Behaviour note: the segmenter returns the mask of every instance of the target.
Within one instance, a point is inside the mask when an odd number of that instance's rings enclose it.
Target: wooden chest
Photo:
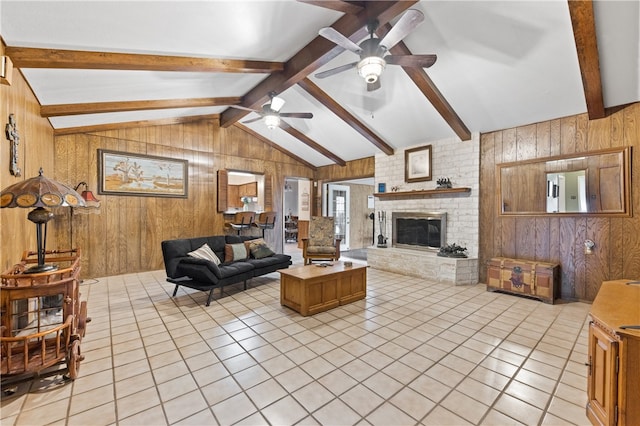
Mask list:
[[[496,257],[488,261],[487,280],[487,291],[494,291],[500,290],[514,294],[528,296],[537,298],[547,303],[554,304],[554,299],[559,298],[559,281],[560,277],[558,264],[519,259],[515,259],[500,257]]]

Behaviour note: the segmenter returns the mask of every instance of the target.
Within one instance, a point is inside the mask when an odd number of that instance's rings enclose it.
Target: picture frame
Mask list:
[[[421,147],[413,148],[405,150],[405,182],[413,182],[428,181],[432,180],[432,145],[426,145]]]
[[[188,198],[188,161],[184,160],[158,156],[99,149],[98,154],[98,193],[105,195],[140,196],[184,198]]]

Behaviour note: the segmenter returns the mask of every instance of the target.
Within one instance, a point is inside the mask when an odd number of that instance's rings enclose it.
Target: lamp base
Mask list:
[[[23,274],[33,274],[38,273],[49,272],[54,271],[58,269],[58,265],[44,264],[42,265],[37,265],[29,268],[24,271],[23,270]]]

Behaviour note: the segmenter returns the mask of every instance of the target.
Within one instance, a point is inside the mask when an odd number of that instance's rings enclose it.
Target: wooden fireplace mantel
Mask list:
[[[402,191],[379,193],[374,193],[374,196],[383,199],[406,198],[413,198],[432,197],[436,195],[443,195],[454,196],[457,194],[471,193],[471,187],[457,187],[455,188],[448,188],[425,190]]]

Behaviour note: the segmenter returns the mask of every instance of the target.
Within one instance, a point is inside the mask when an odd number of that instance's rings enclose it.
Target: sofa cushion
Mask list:
[[[256,267],[252,264],[247,262],[238,261],[226,264],[221,264],[219,267],[221,278],[226,278],[241,274],[247,272],[251,271]]]
[[[307,253],[314,254],[335,254],[336,250],[335,246],[310,246],[308,247],[307,248]]]
[[[225,249],[224,262],[227,263],[234,262],[247,259],[248,257],[248,252],[246,246],[242,242],[237,244],[226,244]]]
[[[264,239],[260,238],[261,239],[257,239],[246,241],[245,244],[247,247],[252,258],[256,259],[260,259],[271,256],[276,253],[268,247]]]
[[[205,243],[201,247],[196,250],[189,252],[188,255],[195,258],[204,259],[212,262],[217,265],[221,263],[220,259],[219,259],[209,246],[209,245]]]
[[[220,267],[212,262],[205,259],[196,258],[187,256],[182,258],[178,264],[177,269],[179,276],[188,276],[196,281],[217,283],[218,279],[224,278],[222,273]]]

